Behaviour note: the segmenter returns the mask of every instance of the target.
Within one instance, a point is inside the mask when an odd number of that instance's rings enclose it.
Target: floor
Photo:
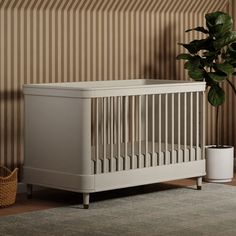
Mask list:
[[[82,194],[71,192],[58,190],[46,189],[40,191],[34,192],[32,199],[27,199],[26,193],[17,194],[16,202],[14,205],[4,208],[0,208],[0,217],[3,216],[12,215],[32,211],[42,210],[52,208],[59,207],[76,204],[82,204]],[[166,189],[183,187],[184,186],[189,186],[197,184],[195,179],[185,179],[183,180],[173,181],[167,182],[160,184],[156,184],[144,186],[140,186],[136,187],[119,190],[114,190],[110,191],[91,194],[91,202],[95,201],[99,201],[111,198],[115,198],[129,195],[133,195],[140,194],[144,192],[161,191]],[[226,184],[236,186],[236,175],[235,175],[232,182]]]

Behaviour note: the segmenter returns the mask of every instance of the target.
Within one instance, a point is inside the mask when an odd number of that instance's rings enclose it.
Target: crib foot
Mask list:
[[[197,180],[197,190],[202,190],[202,177],[198,177]]]
[[[89,193],[83,193],[83,205],[84,209],[88,209],[89,207]]]
[[[27,184],[27,197],[28,199],[32,199],[33,187],[33,185],[31,184]]]
[[[197,186],[197,190],[202,190],[202,186]]]

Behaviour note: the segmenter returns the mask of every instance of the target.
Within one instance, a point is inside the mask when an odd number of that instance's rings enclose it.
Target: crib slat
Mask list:
[[[195,153],[196,151],[196,155],[195,159],[198,160],[198,155],[199,155],[198,151],[199,143],[199,92],[197,92],[196,95],[196,149]]]
[[[183,130],[184,134],[184,158],[183,156],[184,162],[188,161],[186,160],[187,154],[187,144],[186,146],[187,136],[186,138],[187,134],[186,136],[187,130],[187,104],[185,103],[187,103],[186,99],[187,101],[186,97],[186,93],[184,93],[184,132]]]
[[[124,154],[125,158],[124,163],[124,167],[125,171],[127,169],[128,153],[127,149],[128,141],[128,119],[127,115],[128,105],[128,98],[126,95],[124,98],[124,144],[125,148],[124,152],[125,152]]]
[[[193,149],[192,151],[193,145],[193,94],[194,93],[190,92],[190,116],[189,123],[190,121],[190,155],[189,160],[192,161],[193,159],[192,160],[193,156]]]
[[[201,99],[201,158],[204,159],[205,159],[205,96],[204,92],[202,92],[201,97],[202,101]]]
[[[111,112],[110,110],[111,104],[110,106],[111,101],[111,97],[107,97],[107,105],[106,103],[107,109],[107,114],[106,112],[107,119],[106,117],[107,121],[106,125],[107,129],[106,131],[107,133],[107,155],[108,171],[110,167],[109,162],[109,161],[108,157],[109,159],[111,155],[110,154],[110,139],[111,141],[110,134],[111,134],[110,127],[111,129],[110,124],[110,116]]]
[[[99,98],[96,98],[96,106],[95,110],[96,114],[96,143],[95,148],[96,152],[95,156],[96,154],[96,168],[95,173],[98,173],[98,168],[99,152],[99,141],[98,143],[99,137],[99,115],[98,117],[99,111],[98,113],[99,107],[98,109],[99,103]]]
[[[148,165],[148,95],[145,95],[145,167],[149,166]]]
[[[162,154],[161,151],[162,153],[161,146],[161,130],[162,132],[161,125],[162,125],[161,123],[162,121],[161,116],[162,112],[161,114],[162,109],[161,102],[161,96],[159,93],[158,98],[158,103],[159,101],[158,108],[159,106],[158,115],[158,122],[159,120],[158,129],[159,132],[158,137],[158,145],[159,149],[158,147],[159,151],[158,149],[159,157],[158,164],[160,165],[162,164],[161,159]]]
[[[95,111],[96,107],[96,101],[95,103],[96,99],[94,98],[92,98],[91,101],[91,145],[94,146],[95,149],[96,145],[96,132],[95,134],[96,130],[96,115]],[[96,154],[95,152],[96,152],[94,148],[94,155],[93,157],[94,159]]]
[[[138,128],[139,126],[138,131],[138,154],[139,152],[138,157],[138,162],[137,164],[139,169],[140,167],[141,151],[141,95],[139,95],[138,98]]]
[[[171,124],[172,122],[171,127],[171,163],[175,163],[174,158],[174,117],[175,119],[174,112],[174,94],[171,94]]]
[[[177,155],[178,160],[177,161],[179,164],[180,160],[180,147],[181,141],[180,130],[181,126],[180,119],[181,110],[179,109],[181,109],[181,105],[180,101],[181,95],[182,94],[178,93],[178,99],[177,101],[178,105],[177,103],[178,114],[177,112],[178,118],[178,131],[177,129],[178,136],[177,147],[178,145],[177,150],[178,154]]]
[[[106,153],[107,149],[107,144],[106,146],[107,140],[106,126],[106,122],[107,108],[107,98],[103,98],[103,173],[107,172],[106,171],[107,163]]]
[[[134,149],[135,133],[135,121],[134,117],[135,109],[135,98],[136,97],[132,96],[132,102],[131,100],[132,106],[131,122],[132,128],[131,143],[131,153],[132,157],[131,168],[134,169],[134,155],[135,157]]]
[[[123,133],[124,125],[123,120],[124,122],[124,106],[123,108],[124,103],[123,105],[124,98],[122,95],[120,98],[120,115],[121,119],[120,128],[121,126],[120,131],[120,133],[121,141],[120,141],[122,145],[122,142],[124,142],[124,137]],[[121,157],[123,153],[124,156],[124,147],[123,150],[121,145]]]
[[[167,164],[168,147],[168,94],[165,94],[165,158],[164,163]]]
[[[152,166],[154,166],[154,162],[155,148],[155,95],[152,95]]]
[[[120,111],[121,107],[121,98],[120,96],[118,97],[117,108],[118,123],[117,130],[117,170],[120,171],[120,165],[121,149],[121,133],[120,135],[121,127],[121,115]]]
[[[113,106],[114,100],[112,96],[110,99],[110,146],[111,144],[110,153],[111,157],[110,164],[110,170],[112,173],[114,169],[113,165],[114,167],[113,158],[114,158],[113,151],[114,153],[113,147],[114,143],[113,138],[113,131],[114,127],[113,122],[114,116],[113,112],[114,114]]]

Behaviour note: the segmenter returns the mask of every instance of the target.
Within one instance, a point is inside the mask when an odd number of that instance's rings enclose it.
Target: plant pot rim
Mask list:
[[[233,146],[229,145],[222,145],[218,147],[215,145],[206,145],[205,148],[212,149],[217,149],[215,150],[220,149],[228,149],[235,148]]]

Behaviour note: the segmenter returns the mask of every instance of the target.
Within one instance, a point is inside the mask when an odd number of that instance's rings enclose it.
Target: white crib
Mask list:
[[[23,181],[28,184],[29,197],[32,193],[32,185],[36,185],[74,191],[83,193],[84,209],[89,207],[89,193],[120,188],[193,177],[197,177],[197,186],[200,190],[202,178],[205,174],[204,141],[204,98],[205,82],[199,82],[164,80],[121,80],[116,81],[79,82],[71,83],[37,84],[24,85],[25,103],[25,157]]]

